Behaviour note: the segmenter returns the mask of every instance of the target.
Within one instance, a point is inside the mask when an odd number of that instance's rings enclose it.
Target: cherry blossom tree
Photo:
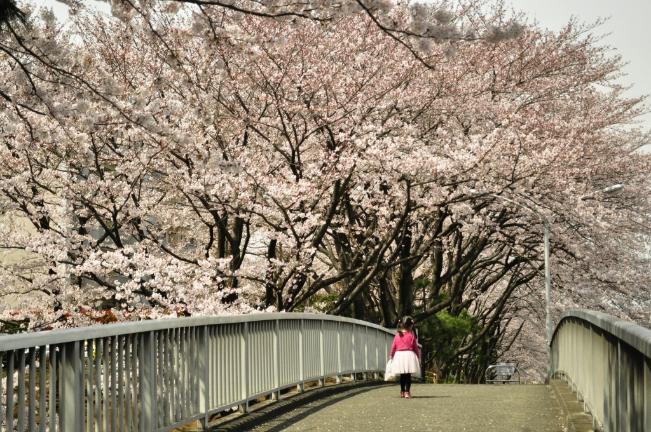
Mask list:
[[[204,2],[175,8],[175,2],[116,3],[113,18],[80,9],[63,31],[50,14],[27,18],[28,26],[10,23],[0,35],[0,69],[8,78],[0,89],[2,105],[0,189],[4,214],[0,243],[6,250],[22,251],[21,260],[2,265],[3,296],[21,296],[1,313],[7,322],[27,319],[34,328],[167,316],[248,312],[258,310],[313,310],[353,316],[392,325],[399,316],[412,313],[423,324],[440,315],[472,318],[471,330],[452,342],[445,373],[479,376],[483,367],[467,354],[481,351],[484,359],[497,359],[531,333],[542,308],[542,223],[528,207],[552,220],[555,306],[590,305],[639,319],[648,299],[640,298],[638,286],[649,282],[641,252],[649,216],[649,157],[633,152],[645,136],[629,126],[644,108],[640,99],[626,99],[615,82],[622,61],[594,38],[593,27],[572,23],[556,34],[527,24],[503,30],[516,21],[499,3],[489,10],[472,2],[365,10],[366,2],[342,14],[334,9],[295,10],[282,19],[257,4]],[[625,183],[624,190],[613,195],[599,192],[613,183]],[[606,307],[593,299],[610,299]]]

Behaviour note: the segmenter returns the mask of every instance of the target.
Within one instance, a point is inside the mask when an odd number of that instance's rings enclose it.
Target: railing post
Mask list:
[[[364,347],[365,361],[364,359],[365,366],[364,379],[365,381],[368,377],[367,378],[367,373],[369,369],[368,356],[368,327],[366,326],[364,328],[365,330]]]
[[[351,377],[352,381],[356,381],[357,362],[356,355],[356,346],[355,329],[356,325],[354,324],[350,327],[352,327],[351,337],[352,343],[352,372]]]
[[[651,359],[646,358],[642,361],[644,362],[643,367],[644,369],[643,374],[644,378],[643,387],[644,391],[643,408],[643,413],[644,417],[643,424],[644,425],[643,430],[647,431],[651,431]]]
[[[273,358],[274,388],[276,389],[272,397],[272,398],[276,400],[280,399],[280,375],[279,342],[279,326],[280,328],[279,320],[275,320],[274,324],[273,341]]]
[[[141,396],[140,427],[140,432],[151,432],[157,430],[157,415],[156,378],[155,357],[156,353],[155,348],[155,332],[152,331],[141,334],[141,343],[138,362],[139,370]]]
[[[60,413],[62,430],[66,432],[82,432],[82,385],[81,368],[80,341],[74,341],[66,344],[62,346],[63,353],[60,365],[61,381]]]
[[[200,371],[198,371],[199,377],[199,409],[203,414],[201,421],[203,429],[207,430],[209,421],[208,412],[210,405],[210,380],[210,364],[209,331],[207,326],[204,326],[199,329],[200,334],[198,339],[201,343],[201,347],[199,347],[199,361]]]
[[[625,406],[622,402],[625,397],[623,390],[624,382],[623,383],[624,378],[622,369],[622,352],[621,343],[618,338],[617,343],[617,377],[615,398],[614,399],[615,403],[616,423],[616,431],[619,432],[624,430],[625,426],[625,417],[626,413]]]
[[[340,328],[341,326],[339,320],[337,323],[337,371],[336,382],[338,385],[341,381],[342,366],[341,365],[341,339]]]
[[[304,392],[304,378],[305,380],[304,371],[304,364],[305,360],[304,349],[304,320],[300,318],[299,331],[299,365],[300,370],[299,375],[300,384],[296,387],[299,392]]]
[[[4,432],[5,430],[3,427],[6,409],[10,405],[7,403],[4,408],[0,405],[0,432]],[[0,374],[3,370],[2,364],[3,365],[4,352],[0,351]],[[0,395],[3,395],[3,388],[2,381],[3,381],[0,377]],[[9,379],[8,375],[6,379]],[[44,389],[44,386],[40,387]]]
[[[324,347],[324,320],[320,320],[319,339],[319,348],[320,352],[319,356],[320,360],[320,385],[323,386],[325,385],[325,370]]]
[[[248,322],[244,322],[242,325],[242,331],[240,339],[241,370],[241,389],[242,393],[241,395],[243,402],[239,409],[246,414],[248,411],[249,399],[249,364],[248,357],[250,349],[248,345],[249,339],[248,326]]]
[[[380,333],[379,329],[374,329],[374,342],[373,347],[374,345],[375,359],[375,370],[373,376],[374,380],[378,380],[379,378],[379,373],[378,371],[381,365],[381,363],[379,357],[379,348],[378,344]]]

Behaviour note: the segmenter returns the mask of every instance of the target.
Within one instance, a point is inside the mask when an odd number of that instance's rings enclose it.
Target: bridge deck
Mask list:
[[[253,431],[277,431],[326,432],[351,431],[356,432],[435,431],[530,432],[558,432],[563,430],[560,409],[548,386],[540,385],[446,385],[416,384],[412,388],[414,399],[408,400],[398,398],[399,389],[397,385],[347,388],[293,407],[278,416],[266,419],[263,424],[251,425]],[[233,430],[242,430],[243,424],[238,424]],[[215,429],[221,431],[231,430],[227,427]]]

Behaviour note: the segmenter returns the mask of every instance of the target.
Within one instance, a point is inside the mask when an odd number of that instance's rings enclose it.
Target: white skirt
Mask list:
[[[391,366],[391,372],[396,375],[408,373],[413,374],[420,374],[420,365],[419,360],[415,352],[408,350],[402,351],[396,351],[393,358]]]

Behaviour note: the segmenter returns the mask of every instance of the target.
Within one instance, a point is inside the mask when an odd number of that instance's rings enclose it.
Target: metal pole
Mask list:
[[[546,218],[543,218],[544,232],[544,253],[545,275],[545,286],[546,308],[546,341],[548,358],[547,365],[547,380],[551,379],[551,350],[552,328],[551,315],[550,311],[551,303],[551,280],[550,257],[550,228],[549,223]]]

